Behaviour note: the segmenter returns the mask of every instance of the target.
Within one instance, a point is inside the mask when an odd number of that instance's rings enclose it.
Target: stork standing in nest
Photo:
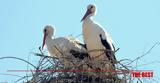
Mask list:
[[[83,35],[84,41],[86,45],[90,57],[92,61],[96,63],[93,64],[96,64],[96,67],[101,69],[108,70],[106,69],[113,70],[115,69],[115,65],[114,62],[116,61],[115,54],[115,49],[111,38],[107,32],[101,25],[94,21],[92,17],[95,15],[96,11],[96,6],[92,4],[90,4],[89,6],[88,4],[87,11],[81,21],[83,22],[82,25],[83,31]],[[101,61],[104,61],[102,60],[107,60],[107,63],[104,65],[102,65]]]

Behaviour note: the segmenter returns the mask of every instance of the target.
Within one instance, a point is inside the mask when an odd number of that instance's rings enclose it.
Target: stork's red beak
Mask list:
[[[91,11],[92,10],[88,9],[85,14],[81,20],[81,22],[86,19],[86,18],[90,13],[91,15]]]
[[[46,37],[46,35],[47,37],[46,32],[44,32],[43,42],[42,46],[42,50],[43,50],[45,43]]]

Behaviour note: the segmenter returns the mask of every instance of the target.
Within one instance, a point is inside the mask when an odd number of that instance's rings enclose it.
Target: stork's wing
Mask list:
[[[71,54],[76,58],[83,59],[87,57],[88,57],[88,53],[87,53],[85,44],[83,44],[78,40],[74,38],[68,37],[68,38],[70,42],[71,44],[72,42],[73,47],[70,51]]]
[[[112,45],[114,49],[114,45],[112,43],[111,45],[108,43],[106,39],[103,39],[101,34],[99,35],[100,37],[100,39],[103,46],[108,50],[110,51],[106,52],[107,59],[108,58],[111,62],[114,69],[115,67],[115,65],[116,59],[114,51],[112,51],[111,47]]]
[[[102,38],[102,34],[98,35],[100,36],[100,39],[103,46],[108,50],[109,50],[111,51],[107,52],[106,56],[107,56],[109,60],[113,60],[113,58],[111,57],[113,57],[111,53],[112,49],[111,50],[111,46],[107,41],[107,40]],[[108,53],[109,53],[109,54],[108,55]]]
[[[83,44],[79,42],[76,43],[81,46],[87,50],[87,48],[86,44]]]

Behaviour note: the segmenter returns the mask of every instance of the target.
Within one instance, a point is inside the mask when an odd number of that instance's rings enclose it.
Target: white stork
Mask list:
[[[74,64],[69,61],[74,59],[72,58],[77,58],[81,60],[83,60],[86,56],[87,58],[86,50],[78,40],[70,38],[71,37],[66,37],[52,38],[53,34],[54,34],[54,30],[55,30],[51,25],[47,25],[47,27],[46,25],[44,29],[43,33],[44,31],[44,36],[43,40],[42,49],[43,50],[45,43],[49,52],[49,55],[52,56],[59,58],[59,60],[63,62],[64,66],[69,67],[74,66],[72,65]],[[67,59],[68,58],[70,59]]]
[[[113,62],[111,61],[116,61],[115,55],[114,53],[115,49],[113,45],[111,37],[109,35],[102,26],[94,21],[92,17],[95,15],[96,11],[96,6],[92,4],[90,4],[89,6],[88,4],[87,11],[81,21],[83,21],[82,25],[83,29],[83,35],[84,41],[86,45],[88,52],[89,50],[89,55],[93,61],[99,63],[96,61],[101,60],[110,60],[110,63],[112,66],[107,65],[109,66],[107,67],[116,68],[113,66],[115,66]],[[107,52],[101,51],[92,51],[95,50],[108,50]]]

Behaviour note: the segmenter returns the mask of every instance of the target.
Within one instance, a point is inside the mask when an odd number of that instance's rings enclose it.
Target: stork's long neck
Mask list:
[[[84,21],[83,20],[83,25],[93,23],[94,21],[93,22],[93,17],[89,15],[89,17],[88,15]]]
[[[92,28],[94,24],[94,21],[92,17],[90,17],[92,16],[88,17],[84,20],[82,25],[83,27],[83,35],[85,35],[87,37],[89,36],[87,35],[91,34],[88,32],[90,32],[94,29]],[[87,39],[89,38],[87,38],[85,38]]]
[[[52,39],[52,34],[48,34],[46,37],[46,38],[45,42],[46,40],[46,45],[49,46],[50,46],[51,41],[52,43],[53,37]]]

